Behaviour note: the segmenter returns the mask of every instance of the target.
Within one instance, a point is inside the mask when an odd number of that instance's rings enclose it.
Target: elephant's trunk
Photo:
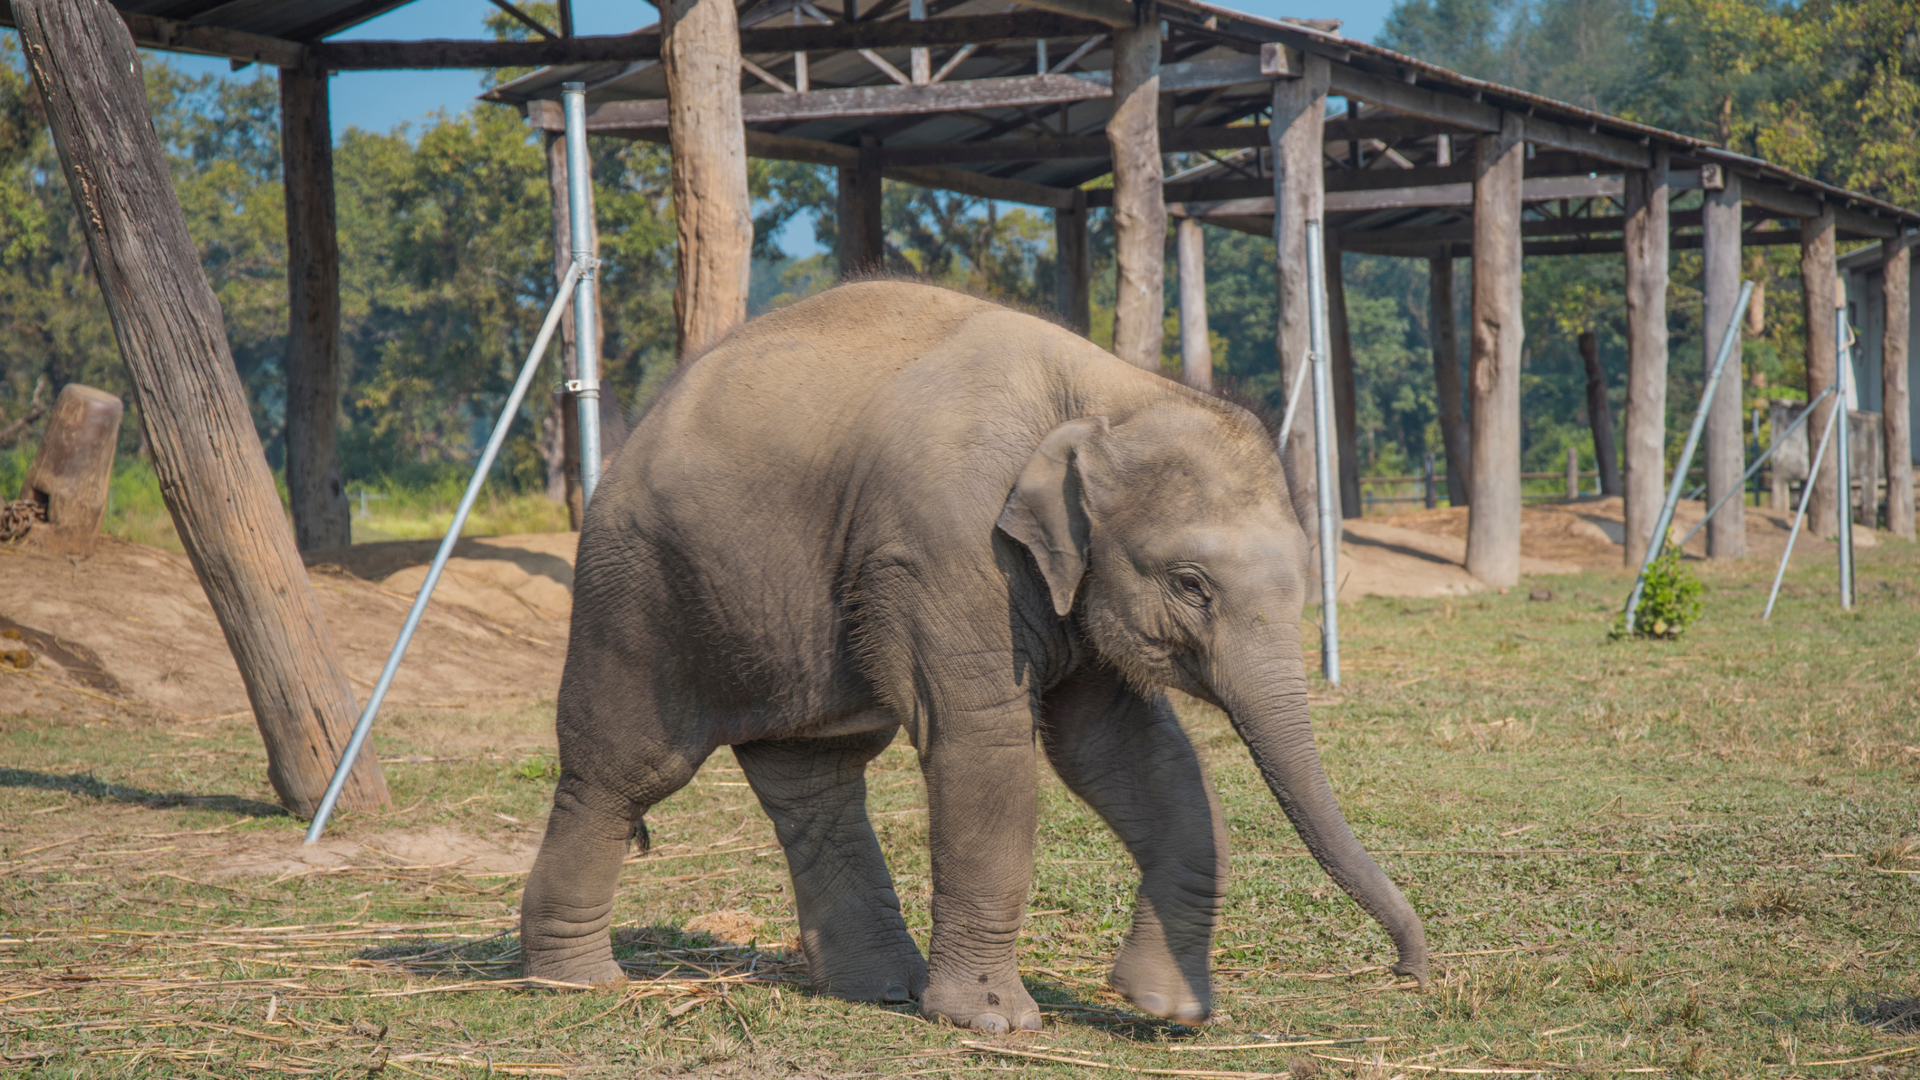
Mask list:
[[[1390,933],[1398,951],[1394,972],[1415,977],[1424,988],[1427,974],[1427,950],[1422,923],[1402,894],[1358,842],[1339,809],[1322,767],[1309,723],[1305,676],[1296,658],[1292,672],[1266,678],[1224,680],[1222,699],[1237,731],[1247,745],[1257,767],[1306,846],[1329,876]],[[1285,663],[1281,659],[1260,664],[1266,672]]]

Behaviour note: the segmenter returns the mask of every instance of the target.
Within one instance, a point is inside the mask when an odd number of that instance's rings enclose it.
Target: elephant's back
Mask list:
[[[846,284],[749,322],[688,366],[642,419],[612,470],[634,482],[634,496],[670,501],[686,490],[737,499],[751,491],[756,508],[772,511],[791,501],[802,515],[816,510],[823,484],[840,493],[855,476],[882,470],[903,480],[928,462],[929,444],[969,455],[983,432],[1004,434],[1025,453],[1054,422],[1076,368],[1104,361],[1126,367],[1091,343],[1039,318],[947,289],[896,280]]]

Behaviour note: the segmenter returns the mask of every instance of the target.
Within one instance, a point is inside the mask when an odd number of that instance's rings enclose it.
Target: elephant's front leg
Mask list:
[[[832,738],[758,741],[734,747],[734,753],[775,827],[789,864],[803,947],[815,990],[851,1000],[902,1001],[919,996],[927,982],[927,964],[907,930],[888,869],[866,811],[865,766],[890,743],[897,729],[889,729]]]
[[[932,887],[928,986],[921,1001],[924,1016],[984,1031],[1040,1030],[1040,1012],[1018,977],[1015,949],[1031,879],[1037,796],[1032,711],[1024,695],[1004,707],[975,711],[941,710],[924,720],[921,756],[928,791]]]
[[[1164,696],[1143,697],[1104,664],[1073,676],[1047,694],[1043,736],[1051,764],[1068,787],[1097,811],[1127,847],[1142,872],[1132,927],[1116,958],[1112,979],[1114,989],[1147,1013],[1185,1023],[1202,1022],[1210,1013],[1209,951],[1223,902],[1227,863],[1226,833],[1220,810],[1195,753]]]

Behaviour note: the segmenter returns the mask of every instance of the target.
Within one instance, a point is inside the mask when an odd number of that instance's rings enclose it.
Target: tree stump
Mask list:
[[[58,396],[36,457],[27,473],[19,499],[34,502],[40,520],[25,537],[30,544],[81,557],[91,553],[103,524],[123,404],[116,395],[75,383],[65,387]]]

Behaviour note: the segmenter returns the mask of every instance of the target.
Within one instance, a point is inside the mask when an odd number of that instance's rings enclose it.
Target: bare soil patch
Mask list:
[[[0,549],[0,619],[20,636],[5,643],[33,654],[24,672],[8,665],[5,676],[82,688],[120,704],[135,704],[189,719],[248,713],[249,703],[227,644],[186,556],[103,537],[93,556],[77,560],[29,549]],[[395,707],[441,708],[553,696],[557,688],[566,639],[573,538],[567,535],[463,541],[399,672],[389,699]],[[317,563],[309,572],[347,675],[360,693],[369,692],[397,635],[435,545],[399,542],[350,548],[344,561]]]

